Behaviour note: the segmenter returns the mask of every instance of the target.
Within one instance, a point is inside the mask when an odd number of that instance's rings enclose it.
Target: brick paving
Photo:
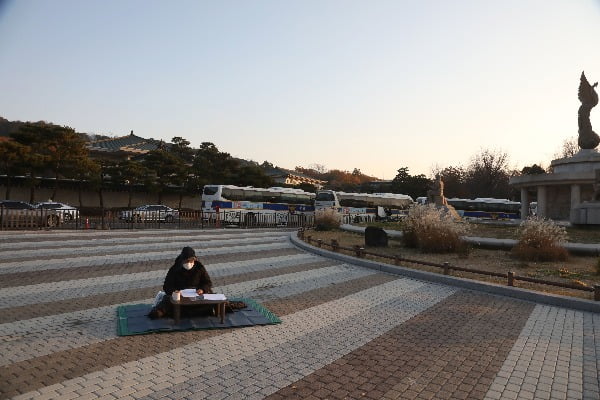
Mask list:
[[[222,235],[212,238],[205,236],[200,240],[197,235],[181,236],[174,236],[167,239],[159,237],[141,241],[137,238],[131,238],[115,240],[100,239],[92,242],[77,240],[72,244],[82,253],[88,255],[99,254],[104,255],[121,255],[125,251],[143,251],[149,248],[156,250],[169,250],[175,248],[180,248],[187,245],[191,245],[200,250],[204,248],[217,248],[230,245],[232,237],[239,244],[251,244],[269,241],[286,240],[279,235],[274,236],[266,232],[244,233],[236,235]],[[66,255],[71,255],[74,250],[62,246],[63,241],[44,242],[46,258],[59,258]],[[11,251],[4,256],[5,260],[34,261],[39,261],[39,258],[28,249],[19,248],[15,249],[13,244]]]
[[[482,399],[517,338],[517,333],[524,325],[534,305],[468,292],[459,292],[349,354],[272,395],[268,399],[277,399],[314,397],[351,398],[387,399],[404,398],[459,398]],[[508,318],[497,318],[501,315],[508,315]]]
[[[16,272],[4,275],[4,279],[0,282],[0,288],[4,287],[8,287],[32,285],[40,283],[57,282],[81,278],[81,271],[76,267],[47,270],[24,272]],[[95,266],[87,269],[85,275],[87,278],[118,275],[127,273],[144,272],[158,270],[164,270],[168,264],[165,260],[156,260],[142,263],[137,262],[119,263]],[[301,254],[300,250],[289,248],[282,248],[280,249],[250,252],[239,254],[225,254],[206,256],[203,257],[203,262],[208,264],[217,262],[236,261],[243,261],[295,254]]]
[[[289,232],[278,230],[150,230],[146,231],[24,232],[0,232],[0,398],[67,399],[71,398],[140,399],[282,399],[286,398],[319,399],[529,399],[599,399],[600,315],[531,303],[387,274],[310,254],[294,247],[288,240]],[[247,296],[256,299],[282,318],[283,324],[240,329],[196,331],[122,337],[116,335],[116,305],[152,301],[168,267],[183,245],[190,244],[199,252],[218,290],[232,296]]]

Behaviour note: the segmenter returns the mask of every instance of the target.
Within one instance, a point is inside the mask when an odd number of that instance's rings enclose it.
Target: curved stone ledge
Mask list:
[[[291,232],[290,237],[291,243],[304,250],[324,257],[388,273],[405,276],[414,279],[458,287],[469,290],[479,291],[491,294],[515,298],[521,300],[584,311],[600,313],[600,302],[570,297],[536,292],[525,289],[478,281],[411,269],[404,267],[354,257],[312,246],[298,238],[297,232]]]

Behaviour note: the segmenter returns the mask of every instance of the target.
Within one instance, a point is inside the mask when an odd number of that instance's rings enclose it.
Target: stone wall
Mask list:
[[[81,205],[79,201],[79,195],[77,190],[63,189],[59,189],[56,196],[52,200],[68,204],[77,207],[95,208],[100,206],[100,202],[98,193],[93,191],[83,191],[81,194]],[[118,191],[111,191],[105,190],[103,194],[105,208],[128,208],[129,195],[128,192]],[[158,194],[139,192],[133,192],[131,203],[132,207],[147,204],[158,204]],[[30,189],[23,186],[13,186],[11,189],[11,200],[30,201]],[[182,202],[182,209],[200,210],[201,206],[201,198],[199,193],[196,197],[188,196],[184,196]],[[35,201],[46,201],[50,199],[54,189],[46,188],[37,188],[35,191]],[[163,194],[162,199],[162,204],[175,208],[179,207],[179,194]],[[0,185],[0,198],[4,198],[6,191],[6,187]]]
[[[547,186],[547,204],[546,217],[557,220],[569,220],[571,209],[571,189],[569,185],[559,185],[555,186]],[[590,201],[593,195],[593,189],[591,185],[581,185],[580,189],[581,191],[581,202]]]
[[[547,204],[546,217],[558,220],[568,220],[570,215],[570,186],[563,185],[557,186],[547,187]]]

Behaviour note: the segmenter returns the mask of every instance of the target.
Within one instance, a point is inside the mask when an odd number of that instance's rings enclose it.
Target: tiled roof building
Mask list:
[[[277,167],[265,169],[265,174],[271,177],[276,183],[294,185],[298,185],[302,183],[306,183],[311,184],[320,189],[327,181],[319,180],[297,172]]]
[[[113,138],[97,140],[89,143],[88,148],[90,152],[90,156],[94,158],[131,159],[137,156],[146,154],[150,151],[155,150],[163,146],[167,146],[164,142],[153,139],[147,139],[137,136],[132,131],[129,135]]]

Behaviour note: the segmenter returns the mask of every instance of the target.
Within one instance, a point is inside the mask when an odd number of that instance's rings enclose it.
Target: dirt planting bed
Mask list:
[[[591,287],[600,284],[600,277],[597,273],[600,258],[594,257],[570,256],[566,261],[546,262],[525,262],[514,258],[508,250],[489,250],[470,247],[464,254],[441,254],[423,253],[418,250],[405,247],[400,240],[390,239],[388,247],[365,247],[364,235],[340,230],[332,231],[322,231],[310,230],[305,232],[305,242],[308,235],[314,240],[320,239],[325,243],[331,243],[332,239],[337,240],[340,246],[345,247],[359,246],[364,247],[366,251],[393,257],[395,256],[440,264],[447,262],[455,266],[492,272],[505,273],[511,271],[520,276],[532,277],[555,282],[582,284]],[[563,288],[546,285],[517,281],[515,286],[549,293],[579,297],[593,300],[593,292]],[[506,279],[459,271],[452,271],[452,275],[455,276],[502,284],[506,284]],[[440,268],[402,262],[402,266],[438,273],[443,273]],[[367,255],[366,258],[393,264],[393,260],[380,258]],[[353,255],[352,251],[343,253]],[[324,246],[327,250],[332,248]]]

